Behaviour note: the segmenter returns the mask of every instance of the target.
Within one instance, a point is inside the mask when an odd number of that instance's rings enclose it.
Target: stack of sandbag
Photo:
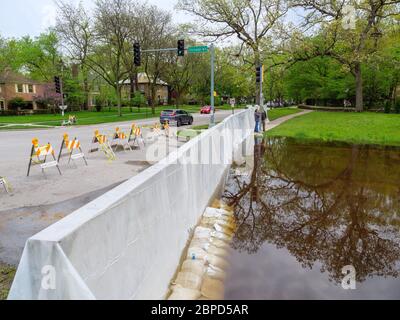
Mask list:
[[[226,271],[229,266],[227,260],[230,253],[230,243],[236,230],[235,220],[232,209],[219,202],[215,202],[212,207],[206,209],[200,224],[194,231],[194,235],[187,251],[186,258],[177,277],[171,287],[172,294],[170,295],[169,300],[220,300],[224,299],[224,284],[226,277]]]

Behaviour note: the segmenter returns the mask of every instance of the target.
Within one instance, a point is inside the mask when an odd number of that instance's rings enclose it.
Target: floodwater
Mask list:
[[[231,257],[231,267],[226,284],[226,299],[400,299],[400,149],[378,148],[368,146],[303,143],[284,138],[273,138],[256,141],[254,161],[254,168],[249,170],[233,168],[224,197],[229,204],[234,205],[239,227],[233,241],[234,252]]]

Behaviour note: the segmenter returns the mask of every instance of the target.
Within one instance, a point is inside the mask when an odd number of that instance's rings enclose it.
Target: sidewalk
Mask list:
[[[273,129],[285,122],[292,119],[309,113],[314,112],[311,110],[305,110],[299,113],[295,114],[294,114],[277,119],[268,123],[266,127],[266,131],[272,130]]]

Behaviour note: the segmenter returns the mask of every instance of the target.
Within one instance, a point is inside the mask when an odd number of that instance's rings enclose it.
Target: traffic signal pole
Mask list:
[[[264,96],[263,92],[264,76],[264,67],[263,65],[259,65],[256,69],[256,76],[257,82],[259,85],[259,100],[260,108],[262,108],[266,113],[267,118],[266,121],[269,122],[268,112],[268,108],[264,106]]]
[[[64,99],[63,82],[64,65],[62,62],[61,66],[61,70],[60,85],[61,98],[61,102],[62,108],[65,108],[64,107]],[[62,114],[63,118],[65,114],[64,112],[64,109],[63,109],[62,110]]]
[[[210,102],[211,102],[212,113],[210,123],[210,127],[216,126],[215,125],[215,78],[215,49],[214,44],[211,44],[210,46],[211,60],[211,98]]]
[[[269,122],[268,107],[265,107],[264,102],[263,86],[264,82],[264,65],[262,65],[261,68],[261,73],[260,90],[260,106],[266,113],[266,121]]]
[[[215,47],[212,43],[209,48],[206,46],[195,47],[191,47],[188,49],[185,48],[185,40],[178,40],[178,48],[163,48],[157,49],[141,50],[140,45],[137,41],[134,45],[134,52],[135,64],[138,68],[140,65],[140,54],[145,53],[152,54],[150,53],[171,52],[177,52],[179,57],[184,57],[186,50],[190,53],[204,53],[209,50],[211,54],[211,98],[210,102],[211,102],[212,113],[210,121],[210,127],[215,126],[215,69]]]

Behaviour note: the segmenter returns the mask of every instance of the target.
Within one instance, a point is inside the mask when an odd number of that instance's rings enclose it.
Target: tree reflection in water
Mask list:
[[[342,268],[347,265],[352,265],[356,268],[358,282],[365,281],[366,277],[381,276],[398,277],[400,256],[399,210],[400,206],[400,152],[396,150],[375,149],[364,146],[341,147],[329,145],[302,144],[285,138],[273,138],[256,142],[254,168],[249,176],[231,176],[224,197],[227,202],[235,207],[239,227],[233,243],[235,250],[256,253],[265,241],[287,250],[306,268],[312,268],[317,261],[323,266],[321,272],[328,272],[330,280],[340,283],[343,279]]]

